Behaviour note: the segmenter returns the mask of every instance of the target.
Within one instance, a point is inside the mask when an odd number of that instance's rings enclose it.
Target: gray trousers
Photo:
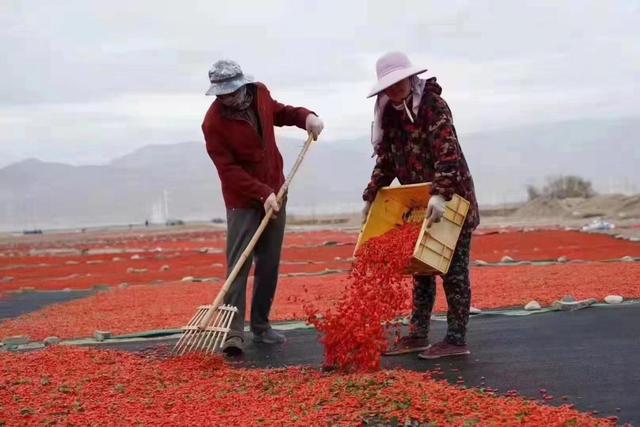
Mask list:
[[[243,336],[246,305],[246,287],[249,274],[253,261],[255,261],[254,284],[251,306],[250,327],[252,332],[262,332],[270,328],[269,315],[276,289],[278,279],[280,258],[286,220],[286,209],[283,203],[277,218],[271,219],[257,243],[252,254],[245,262],[243,267],[234,281],[224,299],[224,303],[233,305],[239,309],[232,322],[230,336]],[[236,262],[252,238],[264,216],[264,211],[260,209],[227,209],[227,276],[231,271]]]

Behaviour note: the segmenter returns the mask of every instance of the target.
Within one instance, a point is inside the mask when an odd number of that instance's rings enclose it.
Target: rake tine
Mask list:
[[[205,330],[204,331],[200,331],[198,334],[198,340],[194,348],[194,351],[205,351],[204,344],[210,338],[211,334],[209,331]]]
[[[211,331],[207,331],[207,336],[206,340],[203,341],[201,350],[206,353],[210,353],[209,346],[210,348],[210,344],[215,338],[215,334]]]
[[[197,337],[198,332],[197,325],[203,316],[207,309],[201,306],[198,311],[195,317],[193,322],[189,326],[189,330],[186,338],[181,349],[181,353],[183,354],[187,352],[189,347],[193,344],[194,341]]]
[[[206,329],[205,329],[201,332],[206,335],[202,338],[202,339],[199,346],[200,351],[207,352],[207,348],[209,344],[213,338],[212,334]]]
[[[184,326],[183,331],[183,332],[175,346],[174,345],[173,352],[175,354],[179,354],[179,350],[183,343],[190,330],[187,330]],[[187,326],[191,325],[194,320],[197,316],[200,311],[201,310],[197,310],[193,317],[191,319],[187,324]]]
[[[237,313],[237,308],[229,305],[227,307],[229,314],[229,316],[224,326],[224,329],[222,339],[223,343],[231,329],[231,324],[233,320],[233,319]]]
[[[183,335],[184,339],[181,346],[179,354],[183,354],[188,351],[188,347],[193,344],[197,336],[198,332],[197,325],[207,311],[205,307],[207,306],[201,306],[194,317],[192,323],[191,321],[187,327],[189,328],[187,332]]]
[[[218,346],[219,336],[219,331],[215,330],[210,330],[211,338],[209,342],[205,351],[210,352],[214,352]],[[225,311],[222,305],[219,309],[219,314],[216,318],[214,322],[207,326],[208,329],[216,328],[218,324],[222,324],[225,320],[228,315],[226,309]],[[220,347],[222,344],[220,342]]]
[[[187,344],[191,338],[192,333],[193,335],[193,330],[190,329],[185,331],[174,349],[174,353],[178,355],[180,355],[184,354],[184,350]]]
[[[202,315],[198,319],[198,325],[194,328],[194,332],[193,338],[190,344],[186,350],[186,352],[190,352],[199,348],[199,344],[203,337],[202,336],[205,332],[204,330],[200,329],[199,324],[202,320],[208,313],[211,309],[210,306],[207,309],[202,311]]]
[[[218,346],[219,336],[219,332],[217,331],[211,331],[211,339],[209,342],[205,351],[209,353],[215,353],[216,350]]]
[[[211,340],[206,351],[211,352],[209,353],[215,352],[218,345],[218,341],[220,341],[220,334],[218,330],[214,329],[211,333]],[[224,310],[224,306],[220,308],[221,316],[218,316],[212,326],[206,326],[209,328],[216,328],[217,324],[224,323],[228,315],[227,310]],[[222,345],[222,343],[219,344]]]
[[[221,348],[225,341],[229,328],[231,322],[235,313],[233,310],[229,310],[231,306],[227,305],[222,307],[224,311],[224,316],[219,323],[213,326],[216,329],[214,333],[215,335],[215,339],[210,347],[209,351],[215,352],[219,348]]]
[[[228,311],[228,316],[226,320],[223,325],[223,331],[220,332],[221,336],[221,340],[220,347],[224,343],[230,331],[231,325],[233,319],[237,313],[237,308],[229,305],[226,306],[226,307]]]
[[[219,332],[217,331],[213,331],[212,334],[212,339],[209,344],[207,349],[205,350],[209,353],[215,353],[218,347],[219,336]]]
[[[203,340],[201,348],[202,351],[207,352],[210,344],[213,340],[215,337],[215,335],[211,333],[212,332],[208,330],[209,326],[207,325],[206,324],[204,331],[205,331],[207,335],[205,339]],[[216,316],[214,320],[214,324],[217,323],[221,316],[224,314],[220,308],[219,306],[217,309]]]
[[[233,319],[237,312],[237,308],[235,307],[227,306],[229,310],[229,315],[228,320],[225,324],[224,327],[224,331],[222,335],[222,342],[223,344],[228,335]]]
[[[213,329],[218,323],[223,321],[227,314],[221,307],[219,312],[219,316],[217,316],[215,321],[212,324],[207,326],[210,333],[210,339],[207,344],[204,350],[206,352],[211,352],[209,353],[215,352],[219,338],[218,330]]]
[[[182,349],[184,343],[188,336],[191,332],[190,330],[185,330],[173,349],[173,353],[177,355],[181,355],[181,347]]]
[[[210,321],[212,317],[213,317],[217,308],[216,306],[212,304],[213,305],[208,305],[206,306],[207,308],[199,319],[195,326],[196,326],[198,330],[204,330],[206,326],[207,325],[203,325],[203,320],[207,319],[208,316],[209,320]],[[209,314],[213,310],[214,314]]]
[[[173,349],[173,353],[180,355],[183,349],[185,344],[189,339],[192,333],[192,329],[188,327],[192,325],[201,312],[199,308],[192,318],[188,323],[183,329],[183,333]]]
[[[200,350],[204,352],[208,352],[209,343],[215,339],[215,334],[210,329],[210,325],[205,325],[203,331],[206,335],[200,342],[198,346]],[[221,320],[225,313],[220,307],[218,307],[215,314],[215,318],[213,318],[213,324],[217,324]]]

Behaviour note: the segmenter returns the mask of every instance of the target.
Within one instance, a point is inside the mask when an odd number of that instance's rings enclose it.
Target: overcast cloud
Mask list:
[[[78,164],[102,163],[144,145],[201,140],[200,122],[211,100],[203,95],[208,86],[207,69],[217,58],[237,59],[247,73],[268,84],[277,100],[315,109],[326,122],[325,142],[361,137],[367,145],[373,103],[364,98],[375,77],[374,60],[387,50],[405,50],[416,64],[427,66],[444,87],[444,96],[452,108],[460,134],[526,124],[577,118],[634,116],[640,109],[640,2],[634,1],[391,1],[121,1],[84,0],[72,1],[0,0],[0,167],[27,157]],[[287,135],[300,135],[299,131],[288,130]]]

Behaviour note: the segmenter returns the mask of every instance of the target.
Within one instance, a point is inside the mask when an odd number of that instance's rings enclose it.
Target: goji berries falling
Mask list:
[[[311,304],[305,304],[305,310],[309,321],[322,335],[322,339],[325,349],[325,365],[345,371],[363,371],[380,369],[381,355],[387,344],[385,325],[407,311],[410,307],[411,291],[404,280],[404,274],[409,265],[420,228],[417,224],[405,224],[365,243],[358,252],[347,286],[335,309],[322,314]]]

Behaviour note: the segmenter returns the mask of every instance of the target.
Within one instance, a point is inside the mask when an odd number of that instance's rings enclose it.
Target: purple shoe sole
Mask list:
[[[406,354],[418,352],[422,352],[430,348],[431,346],[432,345],[427,345],[427,346],[411,348],[400,349],[396,350],[390,350],[383,353],[383,356],[393,356]]]
[[[472,353],[465,347],[464,349],[442,352],[437,352],[429,353],[428,350],[421,353],[417,356],[421,359],[431,360],[436,359],[448,357],[453,357],[458,356],[469,355]]]

